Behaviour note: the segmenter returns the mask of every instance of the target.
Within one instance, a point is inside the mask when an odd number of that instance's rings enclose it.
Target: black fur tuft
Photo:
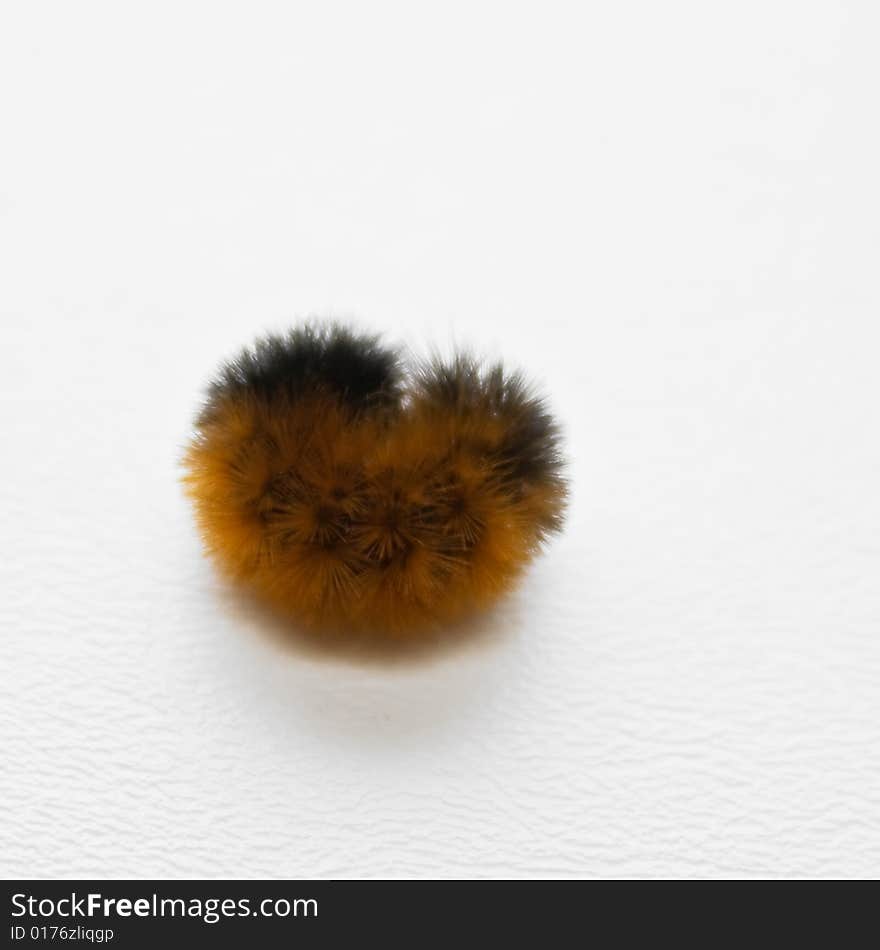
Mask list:
[[[480,361],[471,355],[459,353],[445,363],[439,356],[421,366],[416,377],[416,387],[423,397],[436,405],[438,409],[447,408],[462,414],[487,413],[504,420],[506,431],[501,450],[500,466],[510,481],[547,482],[562,483],[563,460],[560,449],[561,434],[558,425],[541,398],[535,394],[524,377],[518,372],[506,372],[500,363],[484,368]]]
[[[400,399],[401,373],[397,351],[381,344],[377,336],[357,334],[344,326],[333,324],[325,327],[305,326],[293,329],[284,335],[270,335],[259,340],[223,366],[208,390],[208,400],[202,418],[210,417],[220,400],[247,392],[268,400],[279,395],[292,398],[318,390],[334,392],[355,410],[370,408],[389,408],[397,405]]]

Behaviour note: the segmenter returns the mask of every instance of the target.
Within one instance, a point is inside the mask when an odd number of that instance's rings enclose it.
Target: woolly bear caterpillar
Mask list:
[[[372,336],[359,335],[341,326],[307,326],[263,339],[223,366],[210,387],[184,460],[186,485],[207,550],[224,574],[248,586],[285,613],[314,628],[362,628],[402,634],[453,619],[487,605],[509,589],[549,536],[561,529],[566,493],[557,425],[522,376],[460,354],[446,362],[436,358],[406,372],[397,353]]]

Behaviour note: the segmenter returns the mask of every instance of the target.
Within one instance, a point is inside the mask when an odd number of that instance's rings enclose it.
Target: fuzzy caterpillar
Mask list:
[[[403,634],[459,617],[490,603],[512,585],[549,536],[561,528],[566,493],[557,425],[520,375],[505,373],[500,365],[486,369],[467,355],[427,363],[406,374],[396,351],[339,326],[308,326],[261,340],[224,366],[210,387],[184,459],[186,485],[207,550],[224,574],[249,587],[284,613],[315,629],[356,628]]]

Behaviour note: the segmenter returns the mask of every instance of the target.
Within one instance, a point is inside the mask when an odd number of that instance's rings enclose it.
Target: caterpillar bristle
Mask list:
[[[317,628],[343,627],[405,633],[446,622],[488,604],[512,586],[549,536],[561,529],[566,493],[558,425],[520,373],[506,373],[500,364],[486,368],[472,356],[460,353],[447,362],[435,357],[405,376],[396,351],[344,327],[307,325],[282,336],[266,337],[223,366],[210,388],[184,460],[186,484],[207,549],[224,573],[243,583],[299,621]]]

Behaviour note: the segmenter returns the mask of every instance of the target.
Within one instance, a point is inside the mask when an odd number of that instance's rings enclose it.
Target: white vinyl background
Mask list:
[[[873,0],[385,3],[11,2],[0,12],[0,270],[2,493],[0,500],[0,873],[11,876],[196,877],[665,876],[867,876],[880,874],[880,9]],[[179,482],[179,457],[203,386],[219,362],[257,335],[314,314],[347,318],[420,352],[462,344],[526,369],[543,387],[565,427],[573,496],[568,525],[514,596],[460,641],[404,654],[321,651],[293,638],[216,579],[201,550]]]

